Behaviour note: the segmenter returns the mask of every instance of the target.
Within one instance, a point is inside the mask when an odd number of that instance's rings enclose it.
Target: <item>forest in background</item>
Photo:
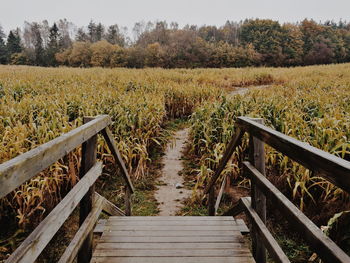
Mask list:
[[[281,24],[277,21],[266,19],[251,19],[239,22],[227,21],[222,27],[187,25],[181,28],[174,22],[169,24],[165,21],[151,22],[139,22],[135,24],[132,30],[133,39],[130,38],[127,28],[116,25],[105,26],[91,20],[87,26],[78,28],[64,18],[51,25],[47,21],[39,22],[25,22],[24,27],[12,30],[6,36],[0,25],[0,64],[48,66],[54,67],[62,65],[76,67],[122,67],[139,68],[148,67],[181,68],[212,67],[212,68],[231,67],[264,66],[290,66],[337,63],[350,62],[350,23],[342,21],[337,22],[329,21],[321,23],[306,19],[301,22]]]

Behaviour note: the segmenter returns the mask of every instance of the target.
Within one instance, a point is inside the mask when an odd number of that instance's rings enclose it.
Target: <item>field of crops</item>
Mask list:
[[[162,124],[167,118],[189,116],[196,105],[203,101],[217,99],[219,95],[219,90],[205,85],[199,85],[193,82],[189,73],[178,71],[146,70],[140,71],[119,69],[115,70],[101,69],[52,69],[21,67],[0,67],[0,162],[3,162],[46,142],[82,124],[82,116],[94,116],[98,114],[109,114],[113,121],[112,130],[118,142],[118,146],[131,174],[137,179],[145,175],[150,148],[161,142],[163,133]],[[76,151],[44,172],[38,177],[23,186],[17,191],[1,201],[1,210],[11,213],[15,213],[20,226],[24,226],[35,218],[40,217],[44,210],[55,205],[67,187],[75,184],[80,152]],[[99,150],[99,154],[104,157],[108,157],[107,147],[102,144]],[[1,217],[13,216],[2,212]]]
[[[212,174],[223,154],[225,148],[234,132],[234,121],[239,116],[260,117],[264,119],[265,124],[276,130],[350,161],[350,64],[343,65],[323,66],[288,69],[277,69],[270,72],[274,78],[280,78],[284,82],[279,85],[273,85],[268,88],[253,91],[246,95],[240,95],[228,97],[213,104],[209,104],[200,108],[193,114],[192,119],[193,151],[200,157],[200,170],[198,176],[197,187],[201,187]],[[280,174],[278,181],[283,180],[285,188],[284,192],[290,196],[301,209],[307,212],[308,205],[312,206],[317,203],[325,203],[330,204],[334,201],[348,201],[348,196],[342,191],[280,153],[268,147],[266,159],[270,175],[276,173]],[[243,158],[242,154],[248,145],[245,139],[243,146],[235,153],[231,164],[226,171],[239,178],[241,174],[241,169],[237,164],[236,160]],[[324,212],[324,217],[320,216],[319,223],[328,223],[324,221],[330,214]],[[248,182],[237,180],[236,182],[243,184]],[[327,205],[324,210],[331,209]]]
[[[167,119],[191,116],[193,152],[200,157],[200,166],[196,188],[201,188],[212,173],[223,153],[226,145],[234,131],[233,124],[237,116],[243,115],[263,118],[268,126],[317,147],[346,159],[350,160],[350,64],[298,68],[196,69],[167,70],[163,69],[103,69],[99,68],[85,69],[0,66],[0,163],[8,160],[56,137],[82,124],[82,117],[108,113],[113,121],[113,132],[124,160],[134,180],[138,180],[146,176],[152,149],[164,141],[166,132],[164,125]],[[79,166],[80,153],[79,148],[0,201],[0,222],[16,219],[17,224],[22,228],[35,223],[60,200],[70,187],[76,183]],[[314,200],[344,200],[348,198],[344,193],[280,154],[268,148],[267,155],[268,170],[278,171],[288,188],[290,195],[301,208]],[[255,86],[270,85],[270,87],[241,96],[226,95],[237,87]],[[113,162],[102,139],[98,150],[99,156],[107,162]],[[233,161],[226,171],[238,178],[241,168]],[[244,144],[240,151],[235,154],[234,160],[241,157],[245,148]]]

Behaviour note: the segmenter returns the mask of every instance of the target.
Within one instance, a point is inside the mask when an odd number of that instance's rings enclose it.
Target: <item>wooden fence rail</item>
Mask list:
[[[265,126],[261,119],[253,119],[245,117],[239,117],[236,122],[236,132],[228,145],[223,157],[218,166],[205,191],[208,195],[208,207],[209,215],[215,215],[223,192],[220,190],[216,203],[215,209],[212,208],[215,201],[215,184],[231,157],[236,148],[238,147],[245,132],[249,133],[249,162],[244,162],[245,173],[251,180],[251,200],[246,198],[242,198],[239,203],[224,214],[225,216],[230,215],[234,216],[244,211],[252,221],[252,240],[253,256],[257,262],[266,262],[266,247],[269,252],[276,262],[289,262],[287,258],[270,234],[265,225],[266,221],[266,198],[272,201],[277,208],[286,218],[293,227],[302,233],[306,241],[316,252],[320,258],[326,262],[350,262],[350,257],[330,239],[310,220],[296,207],[275,187],[265,178],[265,163],[264,142],[290,158],[306,167],[345,191],[350,192],[350,162],[290,137]]]
[[[82,144],[82,160],[80,170],[80,180],[61,201],[45,218],[11,255],[5,262],[24,262],[22,263],[34,262],[79,203],[80,217],[80,228],[62,256],[59,262],[72,262],[77,256],[77,263],[84,263],[90,262],[92,254],[93,228],[101,212],[103,211],[112,216],[118,216],[131,215],[131,196],[134,191],[134,188],[120,154],[117,148],[112,134],[108,127],[111,123],[110,117],[106,115],[102,115],[95,118],[89,117],[84,118],[84,125],[34,149],[18,156],[0,165],[0,199],[57,161]],[[125,213],[113,204],[95,192],[94,187],[95,182],[102,173],[102,163],[96,161],[97,143],[97,135],[101,132],[115,160],[117,166],[121,172],[126,184],[126,211]]]

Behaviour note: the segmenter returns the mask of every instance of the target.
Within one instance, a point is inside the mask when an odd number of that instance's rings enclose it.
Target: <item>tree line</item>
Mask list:
[[[228,21],[222,26],[205,26],[187,25],[181,28],[178,24],[173,22],[169,24],[165,21],[136,23],[132,29],[133,39],[131,40],[126,28],[120,27],[116,24],[107,27],[92,20],[86,27],[76,28],[74,24],[65,19],[61,19],[50,26],[47,21],[26,23],[22,29],[11,30],[7,36],[0,26],[0,64],[17,64],[44,66],[57,66],[61,65],[77,67],[89,67],[93,66],[110,67],[133,67],[137,68],[148,67],[181,68],[208,67],[280,66],[291,66],[350,62],[350,23],[327,21],[323,23],[306,19],[301,22],[281,24],[277,21],[266,19],[251,19],[239,22]]]

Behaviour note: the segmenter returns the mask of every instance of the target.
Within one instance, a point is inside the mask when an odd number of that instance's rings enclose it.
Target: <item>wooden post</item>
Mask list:
[[[264,142],[250,135],[249,144],[249,160],[251,164],[255,166],[258,171],[265,176],[265,157]],[[261,219],[264,224],[266,223],[266,198],[264,194],[258,189],[254,183],[254,180],[252,180],[251,183],[252,208],[257,212]],[[252,238],[252,243],[253,255],[256,261],[257,262],[262,263],[266,263],[266,249],[265,247],[259,238],[256,231],[253,225]],[[258,123],[263,124],[263,119],[252,119]]]
[[[131,193],[130,189],[127,184],[125,187],[125,215],[127,216],[131,216],[132,211],[131,206]]]
[[[80,178],[82,178],[96,162],[97,146],[97,134],[96,134],[82,144],[82,155],[80,171]],[[94,193],[95,192],[94,185],[93,185],[82,199],[80,203],[80,214],[79,221],[80,227],[92,209]],[[90,262],[92,255],[93,235],[93,231],[90,231],[83,243],[78,253],[78,257],[77,262],[80,263],[86,263]],[[92,120],[94,118],[84,117],[83,122],[86,123]]]
[[[211,216],[215,216],[215,187],[214,185],[210,188],[208,196],[208,215]]]

